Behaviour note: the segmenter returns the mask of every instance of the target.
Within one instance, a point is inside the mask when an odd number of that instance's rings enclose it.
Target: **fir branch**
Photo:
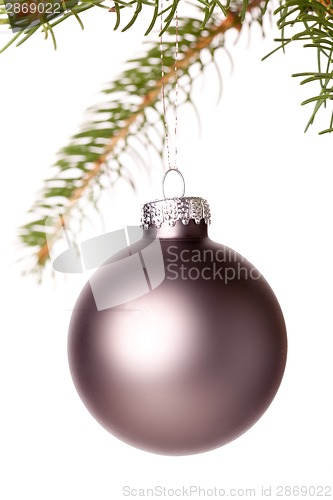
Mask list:
[[[56,15],[33,15],[29,14],[17,16],[11,16],[11,23],[15,30],[19,30],[13,37],[0,51],[2,52],[17,41],[17,46],[21,44],[33,35],[40,30],[46,34],[51,33],[55,48],[56,44],[55,37],[52,30],[59,24],[73,16],[78,20],[79,26],[83,29],[83,23],[79,15],[85,11],[95,7],[106,9],[107,12],[115,13],[116,17],[114,25],[114,30],[118,29],[121,25],[123,9],[134,11],[130,20],[122,29],[124,32],[133,26],[143,9],[150,9],[152,15],[151,20],[145,34],[146,35],[151,32],[155,25],[158,18],[161,14],[159,11],[159,0],[132,0],[128,1],[120,0],[113,0],[114,4],[111,8],[105,4],[106,0],[61,0],[61,13]],[[203,29],[207,24],[213,20],[213,16],[217,13],[227,16],[231,5],[231,0],[226,0],[225,4],[219,0],[194,0],[202,13],[202,19],[201,28]],[[164,9],[165,18],[162,32],[167,31],[175,16],[177,6],[180,0],[171,0],[170,5]],[[9,17],[5,7],[6,3],[14,2],[14,0],[0,0],[0,24],[7,24],[10,29]],[[241,4],[240,12],[242,21],[248,8],[248,4],[249,0],[240,0]],[[34,3],[36,6],[44,0],[15,0],[18,2]],[[51,3],[59,5],[59,0],[51,0]]]
[[[297,77],[307,76],[307,78],[301,81],[301,85],[312,83],[319,85],[319,93],[313,97],[308,98],[301,103],[303,105],[314,103],[314,108],[309,120],[305,128],[305,133],[311,125],[312,125],[319,110],[330,110],[329,125],[327,129],[321,131],[319,134],[333,132],[333,106],[328,102],[333,100],[333,5],[330,0],[284,0],[279,7],[275,10],[274,14],[280,16],[276,24],[281,31],[281,38],[274,40],[279,42],[279,46],[262,59],[265,59],[277,51],[285,48],[292,43],[302,43],[304,48],[309,49],[315,49],[317,57],[317,69],[312,71],[305,71],[291,75]]]
[[[76,203],[89,190],[94,193],[95,186],[103,188],[103,177],[111,176],[113,183],[120,177],[128,173],[121,156],[131,148],[131,138],[144,138],[149,145],[157,148],[158,154],[162,156],[164,137],[162,133],[159,146],[149,136],[149,127],[159,121],[163,121],[163,115],[158,102],[161,89],[160,49],[159,42],[154,42],[144,56],[129,61],[129,68],[104,90],[104,95],[111,95],[111,100],[89,109],[90,120],[72,139],[69,145],[60,151],[58,160],[54,166],[56,173],[51,179],[47,180],[38,200],[31,210],[36,219],[20,229],[20,237],[24,244],[33,250],[34,260],[33,268],[40,272],[50,257],[50,250],[44,225],[48,217],[55,216],[60,212],[67,224],[77,207]],[[201,72],[208,66],[201,61],[203,51],[208,50],[213,62],[215,51],[222,47],[224,33],[231,28],[241,29],[240,11],[230,12],[227,17],[218,23],[212,23],[202,30],[200,19],[179,19],[179,45],[182,55],[178,62],[178,80],[180,88],[184,87],[184,101],[189,101],[193,83],[192,69],[197,62]],[[173,38],[169,41],[164,41],[164,58],[165,68],[164,85],[168,97],[168,87],[172,86],[174,79],[174,64],[173,55],[174,43]],[[60,235],[61,223],[57,222],[53,228],[53,242]],[[248,7],[249,12],[260,5],[260,0],[254,0]],[[167,32],[173,36],[174,27]],[[96,203],[96,192],[92,197]]]
[[[6,3],[10,4],[13,0],[6,2],[6,0],[0,0],[0,23],[4,25],[8,25],[8,29],[12,28],[16,33],[8,43],[0,49],[0,54],[3,52],[17,41],[16,46],[20,46],[33,35],[39,31],[45,33],[45,40],[50,32],[54,47],[56,50],[56,45],[53,28],[62,22],[73,16],[77,19],[80,26],[83,30],[84,27],[79,15],[85,11],[95,7],[109,8],[103,4],[103,0],[85,0],[76,2],[76,0],[66,0],[60,3],[60,7],[61,13],[57,15],[53,14],[49,16],[45,14],[29,16],[22,16],[11,24],[5,7]],[[30,0],[26,3],[33,3],[37,5],[43,0]],[[23,4],[24,0],[17,0]],[[55,0],[51,0],[51,3],[55,4]]]

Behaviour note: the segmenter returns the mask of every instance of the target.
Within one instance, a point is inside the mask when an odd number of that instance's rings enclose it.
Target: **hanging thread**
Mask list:
[[[165,71],[163,51],[163,38],[161,33],[160,40],[161,75],[161,90],[163,111],[165,134],[165,139],[167,152],[168,170],[174,169],[178,170],[177,162],[178,150],[177,140],[178,126],[178,96],[179,92],[178,81],[178,66],[179,44],[179,25],[178,12],[176,8],[175,17],[175,49],[174,66],[175,88],[174,111],[175,122],[174,131],[174,159],[173,166],[171,166],[170,155],[169,128],[168,128],[166,107],[165,90]],[[163,27],[163,0],[160,0],[161,18],[160,30],[162,33]]]

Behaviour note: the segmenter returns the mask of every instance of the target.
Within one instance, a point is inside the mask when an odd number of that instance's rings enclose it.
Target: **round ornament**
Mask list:
[[[181,455],[200,453],[222,446],[244,433],[262,416],[272,401],[279,387],[285,367],[287,350],[286,328],[281,308],[269,284],[254,266],[234,250],[210,240],[206,231],[211,218],[208,203],[202,198],[185,196],[146,203],[142,211],[143,234],[141,240],[124,249],[98,269],[81,292],[71,318],[68,344],[69,364],[75,386],[86,407],[102,426],[121,440],[140,449],[160,454]]]

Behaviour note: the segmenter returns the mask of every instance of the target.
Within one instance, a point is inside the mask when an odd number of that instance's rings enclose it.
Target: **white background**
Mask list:
[[[276,486],[331,485],[333,494],[332,461],[332,346],[332,228],[333,196],[332,136],[318,136],[317,132],[328,124],[321,120],[306,134],[302,133],[312,108],[300,108],[300,101],[315,94],[290,77],[291,73],[315,69],[316,62],[311,50],[293,49],[261,63],[261,57],[274,48],[273,33],[268,25],[266,40],[254,28],[249,44],[246,32],[235,46],[231,35],[229,46],[234,62],[233,73],[226,56],[218,56],[224,85],[222,101],[216,106],[218,87],[213,69],[196,87],[196,97],[202,120],[201,137],[190,108],[179,111],[179,163],[187,181],[187,193],[207,197],[214,217],[210,232],[212,238],[234,248],[255,264],[270,282],[284,311],[289,337],[289,358],[283,383],[271,407],[255,426],[237,440],[212,452],[186,457],[158,456],[135,449],[119,441],[99,426],[85,409],[74,389],[67,364],[66,341],[70,310],[85,279],[53,282],[49,274],[39,286],[32,277],[21,277],[22,265],[17,263],[23,251],[16,239],[17,227],[28,219],[27,213],[57,151],[77,129],[86,107],[96,102],[101,85],[120,73],[123,61],[133,56],[140,45],[147,22],[139,23],[126,33],[114,32],[112,15],[98,10],[83,17],[87,29],[82,33],[75,20],[57,28],[58,51],[54,53],[51,43],[38,35],[18,49],[12,49],[0,56],[1,119],[0,124],[1,160],[1,208],[2,316],[0,358],[1,380],[1,468],[0,497],[6,500],[105,500],[122,498],[122,486],[139,487],[194,485],[209,488],[255,488],[257,497],[261,496],[261,487]],[[156,183],[163,172],[157,163],[151,184],[148,177],[141,179],[138,195],[131,194],[130,213],[124,213],[124,223],[138,219],[133,207],[155,196],[159,189]],[[120,227],[111,214],[125,209],[124,188],[119,187],[105,214],[111,226]],[[8,39],[0,35],[1,46]]]

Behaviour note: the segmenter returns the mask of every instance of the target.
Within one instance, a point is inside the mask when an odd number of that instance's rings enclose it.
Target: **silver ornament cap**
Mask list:
[[[208,225],[211,221],[210,207],[206,199],[199,197],[188,197],[182,196],[180,197],[166,198],[145,203],[142,207],[141,214],[141,225],[146,231],[149,227],[154,226],[158,229],[164,224],[174,227],[177,221],[181,221],[183,225],[188,225],[191,219],[198,225],[203,220]]]

